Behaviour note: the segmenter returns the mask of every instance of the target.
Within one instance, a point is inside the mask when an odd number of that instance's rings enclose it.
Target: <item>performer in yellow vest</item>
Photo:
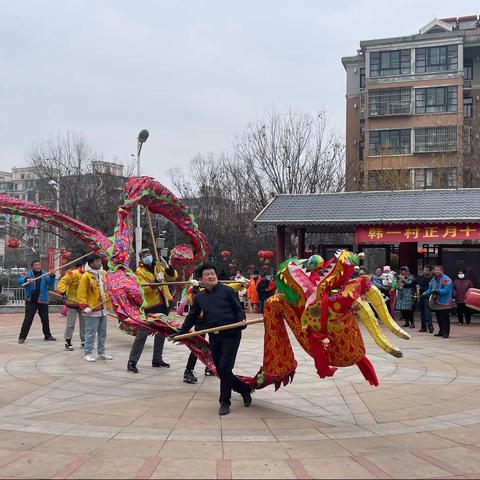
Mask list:
[[[178,274],[174,268],[160,256],[160,263],[155,262],[149,249],[144,249],[139,252],[140,263],[136,271],[136,275],[141,283],[159,283],[178,279]],[[143,286],[147,306],[145,308],[145,314],[154,313],[161,313],[168,314],[172,296],[167,286],[152,287]],[[127,370],[134,373],[138,373],[137,363],[143,351],[146,339],[149,334],[143,330],[139,330],[134,340],[128,361]],[[171,366],[163,360],[163,350],[165,338],[158,335],[154,335],[154,345],[152,361],[152,367],[161,367],[168,368]]]

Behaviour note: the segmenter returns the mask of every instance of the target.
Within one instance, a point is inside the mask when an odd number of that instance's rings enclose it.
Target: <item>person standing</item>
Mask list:
[[[259,282],[257,283],[256,290],[258,295],[259,303],[259,313],[263,314],[265,303],[268,297],[268,293],[269,281],[266,277],[266,273],[262,273]]]
[[[427,265],[423,268],[422,275],[417,278],[417,282],[419,291],[419,307],[421,319],[421,327],[419,332],[425,332],[434,333],[434,328],[432,322],[432,315],[431,310],[429,304],[429,299],[422,294],[427,290],[432,279],[431,267]]]
[[[428,288],[423,294],[424,297],[429,298],[429,302],[432,309],[435,311],[437,322],[439,326],[439,332],[434,336],[439,336],[445,338],[449,338],[450,330],[450,312],[452,304],[452,280],[445,274],[441,265],[436,265],[433,269],[433,277]]]
[[[67,296],[65,304],[67,308],[66,325],[64,337],[65,339],[65,349],[69,351],[74,351],[72,340],[76,322],[78,316],[80,333],[81,347],[84,348],[85,336],[85,320],[83,315],[80,310],[77,295],[79,283],[84,272],[84,262],[80,261],[75,264],[75,267],[67,272],[60,280],[55,291],[58,294]]]
[[[465,275],[463,271],[459,271],[457,276],[458,278],[454,280],[453,285],[453,297],[456,302],[457,315],[458,321],[457,325],[464,325],[463,318],[465,314],[466,325],[471,327],[471,312],[469,308],[465,305],[465,295],[468,289],[475,287],[471,281],[471,280],[465,278]]]
[[[31,262],[31,270],[27,271],[24,275],[20,276],[17,283],[21,285],[27,284],[25,288],[25,296],[26,300],[25,311],[25,315],[19,336],[18,343],[23,344],[28,336],[35,314],[38,311],[41,320],[43,333],[45,341],[56,341],[56,338],[52,336],[49,324],[48,290],[54,285],[55,279],[55,273],[51,271],[49,276],[44,277],[38,280],[35,279],[47,273],[42,270],[40,260],[35,260]]]
[[[169,281],[173,281],[178,278],[178,274],[174,268],[160,256],[160,263],[155,262],[149,249],[145,248],[139,252],[140,263],[136,271],[136,275],[140,283],[144,284],[155,283],[163,283]],[[144,309],[146,315],[157,313],[168,315],[169,311],[169,305],[173,298],[167,286],[164,285],[160,286],[144,286],[145,300],[147,304]],[[143,351],[147,337],[150,335],[147,330],[138,330],[130,352],[127,366],[127,370],[134,373],[138,373],[137,364]],[[152,367],[159,368],[168,368],[171,366],[163,360],[163,353],[165,338],[159,335],[154,335],[154,344],[152,360]]]
[[[250,278],[249,285],[247,289],[247,293],[249,305],[249,310],[252,313],[258,313],[260,300],[259,299],[257,291],[257,285],[260,280],[258,275],[259,273],[258,271],[254,271],[253,275]]]
[[[396,309],[401,311],[401,317],[405,322],[403,327],[415,328],[413,309],[413,294],[416,287],[416,282],[414,276],[410,274],[409,267],[405,266],[400,269],[399,281],[398,279],[396,294],[396,301],[395,303]]]
[[[93,254],[87,258],[85,266],[85,272],[83,273],[78,286],[77,296],[81,311],[85,317],[85,353],[84,360],[90,362],[97,361],[93,355],[95,340],[97,336],[97,360],[112,360],[112,356],[105,352],[105,346],[107,331],[108,298],[106,290],[105,278],[106,274],[103,268],[101,258],[98,254]]]
[[[186,318],[178,334],[185,334],[193,327],[200,329],[212,328],[245,321],[245,311],[241,308],[236,292],[231,288],[218,282],[215,265],[206,263],[198,268],[198,276],[205,289],[197,294],[191,311]],[[245,407],[250,407],[252,400],[250,387],[233,374],[233,370],[242,335],[240,327],[234,329],[212,333],[209,336],[213,360],[220,378],[219,415],[226,415],[230,413],[231,395],[232,390],[241,394]],[[175,334],[168,338],[174,341]],[[203,317],[199,316],[203,313]]]

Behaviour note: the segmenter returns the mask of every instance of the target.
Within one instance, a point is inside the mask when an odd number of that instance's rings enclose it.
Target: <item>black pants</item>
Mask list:
[[[25,308],[25,315],[23,323],[21,329],[19,337],[20,338],[26,339],[32,324],[35,314],[38,310],[42,325],[42,329],[45,339],[51,336],[49,324],[48,304],[44,304],[35,302],[27,302]]]
[[[149,334],[146,330],[139,330],[132,345],[129,357],[129,362],[138,363],[144,348],[146,340]],[[165,341],[165,337],[154,335],[154,343],[152,360],[152,364],[157,364],[163,360],[163,350]],[[168,308],[164,305],[160,305],[144,311],[146,314],[159,313],[168,314]]]
[[[191,352],[188,358],[186,369],[187,370],[193,371],[195,368],[197,362],[197,358],[193,352]],[[204,339],[206,335],[202,335],[202,336]]]
[[[413,310],[401,310],[401,314],[403,319],[405,320],[406,324],[410,325],[414,325],[414,321]]]
[[[230,405],[231,393],[232,389],[240,394],[249,392],[251,388],[232,373],[241,339],[241,331],[235,331],[233,332],[220,332],[209,336],[213,360],[220,378],[220,393],[219,402]]]
[[[449,336],[450,332],[450,310],[438,310],[436,311],[435,311],[437,322],[439,326],[439,335],[445,336]]]
[[[260,314],[261,313],[263,313],[265,304],[267,300],[267,298],[259,298],[260,305],[259,303]]]
[[[469,308],[464,304],[466,303],[457,303],[457,310],[458,322],[462,324],[463,324],[463,318],[465,314],[466,323],[468,326],[471,322],[471,312]]]

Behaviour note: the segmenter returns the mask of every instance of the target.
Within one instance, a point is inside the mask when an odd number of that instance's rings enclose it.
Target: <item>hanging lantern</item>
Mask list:
[[[274,252],[269,250],[262,250],[258,252],[258,255],[261,262],[265,264],[269,264],[271,260],[272,260],[274,256]]]
[[[220,252],[220,257],[221,257],[223,261],[225,261],[229,260],[232,254],[231,252],[227,250],[224,250]]]
[[[7,239],[5,243],[6,247],[14,249],[18,248],[20,245],[20,240],[16,238],[12,237],[11,237]]]

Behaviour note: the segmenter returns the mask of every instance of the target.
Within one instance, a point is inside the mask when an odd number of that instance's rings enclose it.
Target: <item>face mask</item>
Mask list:
[[[458,274],[458,278],[461,279],[462,279],[466,276],[463,274]]]
[[[143,263],[148,266],[152,265],[153,261],[153,257],[151,255],[147,255],[142,259],[142,263]]]

